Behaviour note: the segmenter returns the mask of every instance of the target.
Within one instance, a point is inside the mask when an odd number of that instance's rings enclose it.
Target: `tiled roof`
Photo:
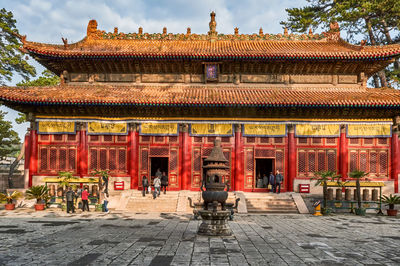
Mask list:
[[[167,86],[159,86],[139,85],[129,86],[87,85],[83,86],[75,85],[64,85],[66,86],[43,87],[0,87],[0,100],[6,103],[15,103],[41,105],[124,105],[147,106],[196,106],[257,107],[359,107],[400,108],[400,91],[392,89],[378,89],[302,88],[238,87],[212,86],[208,85],[190,86],[181,85]]]
[[[370,46],[362,46],[352,45],[341,39],[338,33],[326,33],[318,35],[311,34],[307,35],[283,34],[271,35],[262,33],[249,35],[243,34],[224,35],[213,32],[201,35],[188,33],[184,34],[160,34],[136,33],[125,34],[121,33],[106,33],[97,29],[97,22],[93,20],[89,22],[87,36],[80,42],[69,44],[65,41],[64,45],[56,45],[32,42],[26,41],[26,36],[22,37],[24,50],[39,57],[92,58],[96,59],[117,57],[126,58],[175,59],[219,60],[223,59],[232,60],[238,59],[273,60],[291,59],[296,60],[365,60],[389,58],[400,54],[400,45]]]

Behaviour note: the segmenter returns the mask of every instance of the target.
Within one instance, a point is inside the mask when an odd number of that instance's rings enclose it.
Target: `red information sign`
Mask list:
[[[310,184],[299,184],[299,193],[310,193]]]
[[[115,181],[114,184],[114,190],[124,190],[124,181]]]

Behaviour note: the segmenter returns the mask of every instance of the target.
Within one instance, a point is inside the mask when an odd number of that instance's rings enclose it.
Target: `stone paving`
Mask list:
[[[68,214],[58,211],[51,211],[38,212],[22,209],[12,212],[0,211],[0,265],[400,265],[399,245],[400,241],[400,219],[373,215],[362,217],[351,215],[338,215],[326,217],[315,217],[311,215],[236,215],[234,221],[228,222],[234,234],[230,237],[211,237],[197,236],[196,232],[200,222],[192,219],[191,215],[119,213],[113,212],[108,214],[92,212],[88,213]]]

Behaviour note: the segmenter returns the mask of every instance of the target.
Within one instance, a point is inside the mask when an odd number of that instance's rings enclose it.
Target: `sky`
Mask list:
[[[17,27],[21,35],[27,35],[27,40],[31,41],[58,44],[62,44],[61,38],[67,38],[69,44],[78,41],[85,37],[88,21],[95,18],[98,23],[98,29],[111,33],[116,26],[121,33],[137,32],[139,27],[143,27],[144,32],[154,33],[162,32],[163,27],[167,27],[168,32],[185,34],[187,27],[191,27],[191,33],[203,34],[207,33],[209,29],[210,12],[215,10],[216,14],[217,29],[218,33],[233,34],[235,26],[239,28],[239,33],[249,34],[258,32],[262,26],[264,33],[283,33],[283,29],[279,22],[287,19],[285,8],[300,7],[306,5],[306,0],[266,0],[262,1],[254,0],[169,0],[165,1],[145,0],[114,0],[108,1],[93,0],[0,0],[0,7],[12,12],[17,22]],[[13,124],[14,129],[19,133],[21,140],[25,134],[28,123],[18,125]],[[8,111],[7,119],[14,122],[17,112],[2,106],[0,110]],[[39,75],[44,68],[32,60],[31,62],[37,69]],[[14,85],[21,80],[17,75],[9,85]]]

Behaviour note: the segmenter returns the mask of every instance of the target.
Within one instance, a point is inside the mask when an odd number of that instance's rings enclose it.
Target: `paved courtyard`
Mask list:
[[[21,210],[14,212],[0,211],[0,265],[163,265],[344,265],[400,265],[400,219],[373,215],[365,217],[358,217],[350,215],[341,215],[326,217],[314,217],[310,215],[237,215],[233,221],[229,223],[234,235],[230,237],[211,237],[197,236],[196,231],[200,221],[193,220],[190,215],[166,214],[104,213],[92,213],[68,214],[57,211],[34,212],[33,210]]]

